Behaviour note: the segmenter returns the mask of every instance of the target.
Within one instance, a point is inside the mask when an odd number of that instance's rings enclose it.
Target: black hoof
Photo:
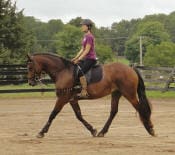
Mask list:
[[[93,137],[96,137],[97,133],[97,130],[95,128],[92,133],[91,133]]]
[[[155,133],[154,129],[152,127],[149,131],[149,134],[152,136],[156,137],[157,135]]]
[[[44,133],[38,133],[36,137],[39,138],[43,138],[44,137]]]
[[[97,137],[104,137],[104,134],[100,132],[101,133],[98,133]]]

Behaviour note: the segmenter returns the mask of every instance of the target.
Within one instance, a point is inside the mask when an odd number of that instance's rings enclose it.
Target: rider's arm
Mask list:
[[[83,46],[81,49],[77,54],[72,60],[73,61],[79,58],[83,52]]]
[[[82,52],[78,58],[78,60],[81,60],[89,53],[91,46],[90,44],[87,44],[84,51],[82,51]]]

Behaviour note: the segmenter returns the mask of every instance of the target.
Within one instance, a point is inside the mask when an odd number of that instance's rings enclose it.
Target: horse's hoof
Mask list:
[[[36,137],[39,138],[43,138],[44,136],[44,134],[42,133],[38,133]]]
[[[151,136],[157,137],[157,135],[155,133],[154,129],[152,127],[149,132]]]
[[[100,132],[97,136],[100,137],[104,137],[104,134]]]
[[[97,130],[95,128],[92,133],[92,136],[95,137],[96,137],[97,134]]]

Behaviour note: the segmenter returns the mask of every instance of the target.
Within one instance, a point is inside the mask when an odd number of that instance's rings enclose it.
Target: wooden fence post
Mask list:
[[[173,81],[174,82],[175,68],[175,66],[172,70],[172,71],[169,76],[166,82],[164,89],[163,88],[162,92],[168,91],[169,87],[170,89],[170,85]]]

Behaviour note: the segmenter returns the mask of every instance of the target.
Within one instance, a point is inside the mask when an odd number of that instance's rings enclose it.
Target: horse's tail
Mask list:
[[[143,79],[141,76],[141,75],[138,70],[139,69],[134,68],[135,72],[137,73],[138,79],[138,85],[137,90],[139,101],[139,110],[138,108],[139,113],[142,117],[141,119],[144,124],[144,121],[149,120],[150,120],[151,112],[151,105],[148,99],[147,98],[145,90],[145,87]]]

